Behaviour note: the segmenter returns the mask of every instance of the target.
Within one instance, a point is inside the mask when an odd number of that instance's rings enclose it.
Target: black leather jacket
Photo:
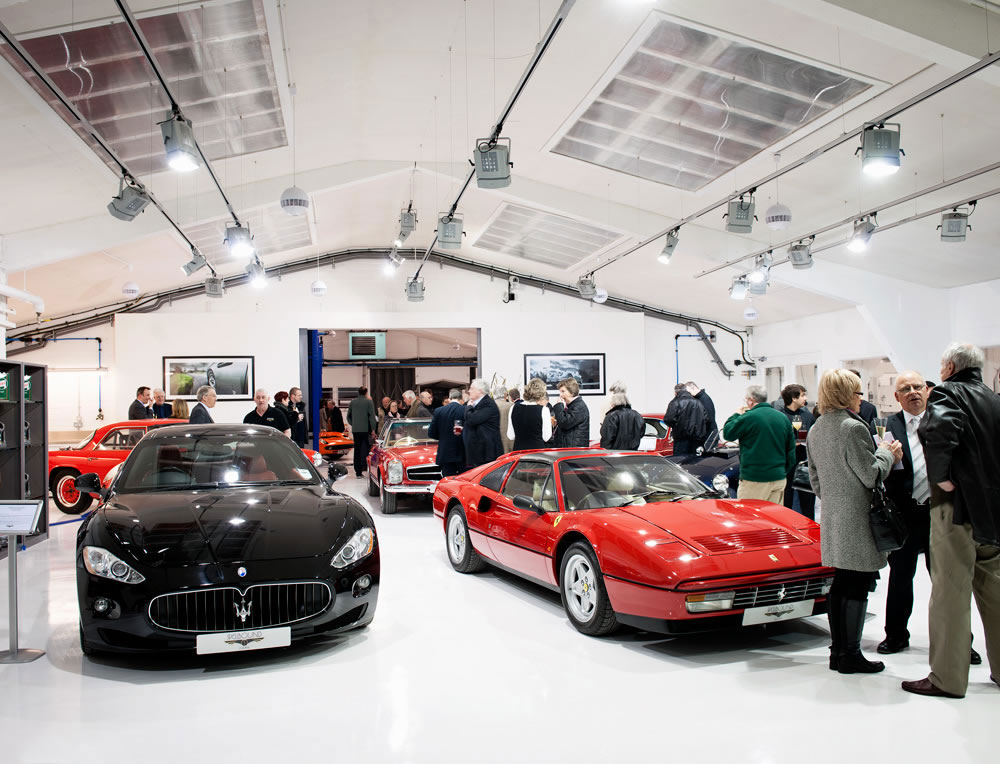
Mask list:
[[[601,426],[601,437],[600,444],[602,448],[616,450],[637,450],[645,430],[645,422],[643,416],[627,405],[613,407],[607,413]]]
[[[929,397],[927,411],[918,431],[923,444],[929,482],[933,485],[947,480],[957,485],[953,495],[955,524],[971,524],[974,539],[981,544],[1000,546],[1000,397],[983,383],[980,368],[969,368],[956,373],[933,389]]]
[[[561,403],[554,405],[553,414],[557,422],[557,427],[554,437],[554,447],[574,447],[587,448],[589,444],[589,409],[581,397],[576,397],[567,406]]]
[[[664,416],[664,421],[673,431],[673,440],[695,440],[699,446],[707,435],[709,430],[708,415],[704,406],[700,403],[686,390],[682,390],[670,402]]]

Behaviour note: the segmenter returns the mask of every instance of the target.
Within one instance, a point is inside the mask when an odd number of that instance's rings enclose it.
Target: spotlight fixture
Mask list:
[[[738,276],[733,278],[731,286],[729,290],[730,298],[734,300],[742,300],[746,298],[749,287],[749,283],[746,276]]]
[[[404,239],[415,230],[418,221],[417,216],[417,211],[412,209],[412,206],[406,209],[401,211],[399,218],[400,228],[400,238]]]
[[[308,195],[304,190],[296,186],[292,186],[283,191],[280,197],[279,202],[281,209],[287,214],[291,216],[301,216],[307,214],[310,202]]]
[[[425,290],[424,286],[423,279],[418,277],[409,277],[407,281],[405,289],[408,301],[413,302],[420,302],[424,300],[424,294]]]
[[[212,298],[222,298],[224,295],[224,282],[222,278],[216,277],[208,277],[205,281],[205,295]]]
[[[439,217],[439,224],[436,232],[438,236],[438,243],[442,248],[449,249],[458,249],[462,246],[462,241],[464,222],[464,217],[458,213],[442,213]]]
[[[238,223],[232,226],[227,226],[224,242],[228,246],[231,256],[241,258],[249,257],[254,253],[253,238],[248,227],[244,227]]]
[[[397,236],[397,237],[393,242],[393,246],[397,248],[402,246],[405,240],[406,236],[401,232]]]
[[[766,291],[766,287],[769,277],[769,273],[770,267],[773,261],[772,253],[769,251],[757,257],[755,268],[747,276],[751,293],[757,293],[762,294]]]
[[[792,217],[790,209],[785,204],[777,203],[768,208],[765,214],[765,222],[768,228],[772,230],[784,230],[790,225]]]
[[[756,217],[754,213],[755,209],[755,203],[752,190],[748,200],[744,202],[744,196],[731,200],[728,205],[728,210],[724,217],[726,221],[726,231],[734,233],[751,233],[753,224]]]
[[[596,284],[592,274],[588,274],[587,276],[581,277],[578,281],[576,286],[581,296],[585,299],[593,299],[596,294]]]
[[[403,259],[394,248],[389,253],[384,270],[387,276],[395,273],[403,263]]]
[[[507,284],[502,294],[502,303],[507,304],[516,300],[516,290],[519,284],[519,279],[515,276],[510,276],[508,279]]]
[[[906,154],[900,147],[900,125],[895,123],[887,125],[883,123],[866,127],[862,133],[862,144],[855,153],[861,152],[863,172],[871,177],[880,178],[895,174],[900,169],[900,156]]]
[[[663,249],[657,259],[660,264],[667,265],[670,263],[673,253],[679,242],[679,229],[675,229],[667,233]]]
[[[608,290],[599,286],[596,290],[595,294],[592,298],[593,303],[602,304],[608,300],[609,296]]]
[[[131,300],[137,299],[140,293],[140,289],[137,283],[130,281],[124,284],[122,288],[122,293],[125,298]]]
[[[266,273],[262,264],[254,258],[247,266],[245,270],[249,277],[249,282],[252,287],[259,289],[266,287],[267,283]]]
[[[132,221],[151,201],[150,197],[142,190],[126,183],[123,177],[119,183],[119,192],[117,196],[113,197],[107,206],[109,213],[115,218],[128,222]]]
[[[328,289],[326,284],[323,280],[317,279],[312,282],[310,286],[310,292],[313,297],[322,297],[327,294]]]
[[[745,320],[749,321],[753,321],[757,319],[759,315],[758,310],[750,303],[745,309],[743,314]]]
[[[170,118],[160,124],[168,164],[174,171],[187,172],[197,169],[201,164],[201,158],[197,143],[194,136],[192,123],[184,118],[178,113],[174,113]]]
[[[510,140],[506,138],[478,139],[474,152],[474,161],[476,178],[478,187],[491,189],[508,187],[511,183]]]
[[[971,213],[975,209],[976,202],[972,202],[972,209],[964,208],[955,208],[952,212],[942,213],[941,224],[937,227],[941,231],[940,238],[942,242],[954,243],[965,242],[967,230],[971,230],[968,220]]]
[[[853,253],[862,253],[867,250],[872,233],[876,230],[877,226],[874,215],[870,215],[855,221],[853,235],[847,246],[849,251]]]
[[[815,237],[811,237],[806,241],[801,241],[790,246],[788,252],[788,259],[794,269],[808,269],[812,267],[813,263],[813,259],[811,253],[811,244]]]
[[[207,260],[201,253],[196,250],[192,249],[192,259],[187,263],[181,266],[182,270],[186,276],[190,276],[194,273],[207,265]]]

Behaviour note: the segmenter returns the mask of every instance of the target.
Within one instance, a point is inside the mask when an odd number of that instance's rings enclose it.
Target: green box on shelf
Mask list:
[[[5,372],[0,372],[0,401],[10,401],[8,378],[8,374]]]
[[[32,377],[26,377],[24,381],[24,401],[31,401]]]

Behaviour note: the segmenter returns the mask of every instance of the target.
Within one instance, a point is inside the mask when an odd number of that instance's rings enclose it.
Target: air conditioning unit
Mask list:
[[[386,356],[386,332],[348,332],[349,360],[384,360]]]

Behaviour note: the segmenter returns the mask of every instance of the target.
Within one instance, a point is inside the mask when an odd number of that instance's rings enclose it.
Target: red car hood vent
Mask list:
[[[736,552],[753,549],[760,549],[791,544],[798,544],[802,543],[801,539],[784,530],[776,528],[742,532],[706,535],[693,537],[692,541],[701,546],[711,553],[717,553]]]

